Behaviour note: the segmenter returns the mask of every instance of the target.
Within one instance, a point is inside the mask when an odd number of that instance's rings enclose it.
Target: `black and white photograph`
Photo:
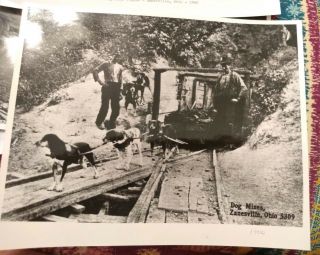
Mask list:
[[[11,84],[13,76],[13,71],[15,60],[18,41],[19,27],[20,27],[21,9],[19,9],[8,7],[0,6],[0,64],[1,62],[0,69],[0,125],[6,123],[7,114],[9,101]]]
[[[305,95],[301,65],[301,50],[298,41],[301,32],[295,23],[268,23],[264,21],[210,21],[146,16],[59,11],[31,8],[28,12],[24,28],[27,32],[22,56],[11,138],[10,153],[5,171],[6,179],[1,214],[1,222],[96,223],[159,223],[269,226],[304,228],[307,215],[304,205],[308,173],[306,159]]]
[[[20,23],[21,14],[22,10],[15,8],[0,6],[0,72],[0,154],[2,154],[4,145],[4,137],[6,126],[7,115],[9,102],[10,92],[13,75],[13,72],[17,48],[18,46],[18,38]]]

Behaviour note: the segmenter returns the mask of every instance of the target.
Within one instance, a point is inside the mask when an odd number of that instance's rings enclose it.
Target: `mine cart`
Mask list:
[[[158,122],[160,114],[166,116],[161,116],[164,124],[170,124],[176,129],[177,139],[185,141],[192,144],[196,143],[201,144],[216,143],[219,138],[219,131],[217,130],[218,122],[214,99],[215,87],[223,71],[222,69],[204,68],[159,68],[154,70],[155,74],[154,93],[154,97],[152,113],[152,119]],[[235,116],[235,123],[239,123],[240,128],[235,131],[234,134],[238,140],[242,140],[246,135],[246,129],[248,125],[248,115],[251,98],[251,72],[247,70],[239,70],[236,71],[242,78],[248,89],[246,93],[246,99],[244,104],[236,106],[241,110]],[[167,84],[162,84],[162,74],[170,71],[176,73],[176,99],[177,109],[169,112],[160,112],[161,96],[161,90],[167,90]]]

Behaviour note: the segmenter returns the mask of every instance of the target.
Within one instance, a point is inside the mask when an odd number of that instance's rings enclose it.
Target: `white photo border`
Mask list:
[[[88,10],[95,6],[94,8],[102,10],[101,8],[108,12],[113,9],[117,9],[121,11],[128,11],[132,14],[133,10],[137,11],[137,15],[155,16],[159,11],[168,15],[174,15],[171,17],[177,17],[178,14],[185,18],[191,18],[197,16],[205,18],[220,17],[249,17],[258,16],[277,15],[281,14],[280,0],[247,0],[243,1],[235,0],[222,1],[218,0],[180,0],[176,2],[174,0],[162,1],[138,0],[140,1],[126,0],[93,0],[89,2],[84,0],[70,0],[66,1],[62,0],[57,0],[53,1],[49,0],[4,0],[5,5],[9,3],[20,6],[27,5],[29,6],[34,5],[41,6],[45,8],[54,8],[58,6],[65,8],[83,8]],[[246,8],[241,7],[246,6]]]
[[[70,246],[103,246],[158,245],[202,245],[235,246],[261,247],[306,250],[310,250],[310,219],[309,196],[309,168],[306,102],[302,25],[302,21],[260,21],[211,18],[205,20],[230,23],[280,25],[284,24],[297,26],[298,45],[301,119],[303,163],[303,227],[295,227],[263,226],[225,224],[221,225],[211,224],[120,224],[60,223],[30,222],[0,222],[0,250],[9,249]],[[14,119],[16,99],[23,48],[23,33],[28,10],[24,8],[21,19],[20,38],[21,45],[15,66],[11,91],[7,123],[7,135],[5,143],[5,152],[2,158],[0,176],[0,213],[2,207],[5,190],[5,185],[9,156],[10,144]],[[143,15],[136,10],[124,13],[116,9],[100,10],[84,12]],[[158,16],[162,17],[166,16],[159,12]],[[179,14],[176,18],[183,18]]]

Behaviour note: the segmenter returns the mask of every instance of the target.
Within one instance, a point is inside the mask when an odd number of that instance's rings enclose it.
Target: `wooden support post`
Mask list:
[[[158,120],[160,105],[161,87],[161,73],[164,71],[160,70],[153,70],[155,71],[154,86],[153,104],[152,111],[152,120]]]

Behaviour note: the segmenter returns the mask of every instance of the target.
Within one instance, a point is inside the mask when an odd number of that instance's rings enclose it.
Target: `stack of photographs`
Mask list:
[[[268,247],[306,250],[310,248],[309,182],[305,82],[301,22],[227,19],[203,17],[192,18],[186,14],[187,18],[177,17],[158,11],[156,15],[139,14],[134,11],[122,13],[117,9],[95,10],[53,9],[33,6],[22,9],[19,48],[14,70],[7,121],[7,137],[1,165],[0,192],[0,249],[32,247],[114,245],[210,245]],[[20,29],[13,26],[16,33]]]

